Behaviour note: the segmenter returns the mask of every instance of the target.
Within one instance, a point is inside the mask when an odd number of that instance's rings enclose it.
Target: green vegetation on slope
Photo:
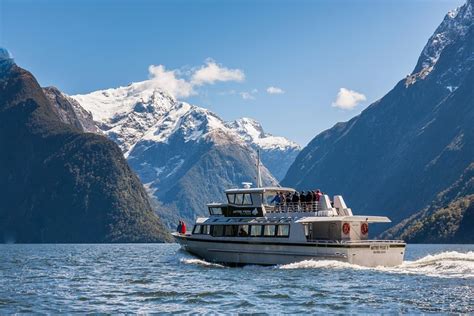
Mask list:
[[[146,193],[137,177],[130,169],[116,144],[102,136],[84,133],[75,127],[62,123],[33,76],[29,72],[0,60],[0,168],[0,242],[56,242],[61,243],[84,242],[159,242],[169,240],[170,236],[150,207]]]

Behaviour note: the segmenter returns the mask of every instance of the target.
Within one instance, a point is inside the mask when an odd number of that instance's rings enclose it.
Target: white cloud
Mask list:
[[[344,88],[340,88],[335,100],[332,104],[332,106],[346,110],[351,110],[361,102],[366,100],[366,96],[364,94],[348,89]]]
[[[282,89],[278,87],[271,86],[266,89],[267,93],[272,94],[282,94],[286,92]]]
[[[216,63],[215,61],[208,59],[205,64],[193,73],[191,83],[194,85],[199,86],[205,84],[213,84],[218,81],[233,81],[240,82],[245,79],[245,75],[243,71],[239,69],[230,69]]]
[[[253,92],[240,92],[240,97],[241,95],[242,99],[247,100],[254,100],[255,98],[253,94],[251,93]]]
[[[150,65],[148,69],[150,78],[148,84],[153,87],[157,87],[162,89],[173,95],[174,97],[179,98],[183,97],[186,98],[195,93],[193,89],[193,85],[184,79],[177,78],[177,70],[166,70],[163,65],[154,66],[156,65]]]
[[[239,69],[229,69],[221,65],[210,59],[208,59],[205,64],[199,68],[186,72],[182,72],[179,70],[167,70],[164,65],[150,65],[148,69],[149,73],[149,79],[138,84],[139,89],[145,89],[158,88],[166,91],[176,98],[186,98],[197,93],[194,88],[208,84],[213,84],[219,81],[235,81],[239,82],[245,80],[245,75],[243,71]]]

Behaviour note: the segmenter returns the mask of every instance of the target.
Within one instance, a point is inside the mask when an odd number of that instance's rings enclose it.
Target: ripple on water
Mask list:
[[[309,261],[274,267],[248,266],[241,268],[231,268],[197,259],[179,250],[177,245],[154,245],[18,245],[0,246],[0,314],[22,312],[53,313],[137,313],[141,312],[256,313],[343,313],[350,311],[365,313],[382,310],[388,313],[469,313],[474,312],[474,258],[473,254],[474,246],[454,246],[438,245],[408,246],[407,251],[410,260],[399,267],[387,268],[365,268],[332,261]]]

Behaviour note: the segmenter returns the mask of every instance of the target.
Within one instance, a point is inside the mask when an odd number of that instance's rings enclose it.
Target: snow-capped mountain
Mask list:
[[[256,149],[261,149],[264,167],[262,173],[263,183],[276,184],[277,180],[268,169],[273,168],[280,179],[284,174],[299,150],[298,145],[282,137],[273,136],[265,133],[259,123],[250,119],[243,119],[232,122],[226,122],[209,110],[177,100],[164,91],[151,86],[145,81],[114,89],[96,91],[89,94],[72,96],[85,110],[89,111],[100,130],[118,144],[132,167],[152,194],[169,209],[175,209],[174,214],[162,214],[165,220],[174,221],[179,217],[191,218],[198,214],[206,214],[205,202],[222,200],[224,189],[237,186],[246,181],[255,182]],[[256,134],[257,128],[260,132]]]
[[[301,150],[301,147],[296,143],[287,139],[287,138],[266,133],[259,122],[250,118],[242,118],[231,122],[227,122],[226,126],[232,129],[238,133],[244,141],[251,145],[255,149],[260,151],[263,164],[272,172],[276,179],[281,180],[284,176],[298,154]]]
[[[405,83],[406,87],[414,83],[420,79],[425,79],[433,70],[436,67],[442,53],[452,44],[456,42],[464,42],[467,35],[468,37],[474,20],[473,13],[473,7],[474,5],[472,0],[468,0],[466,4],[452,11],[448,12],[444,19],[427,42],[412,73],[406,79]],[[444,75],[439,78],[438,83],[445,85],[446,89],[451,90],[456,89],[460,80],[460,76],[465,65],[470,63],[474,57],[472,55],[466,55],[459,51],[457,55],[458,58],[457,63],[453,63],[457,67],[450,67],[446,70]],[[469,54],[470,49],[463,49]],[[450,82],[446,82],[448,78]]]

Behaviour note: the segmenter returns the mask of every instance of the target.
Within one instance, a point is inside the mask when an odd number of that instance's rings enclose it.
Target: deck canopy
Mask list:
[[[325,222],[334,222],[338,221],[343,222],[357,222],[380,223],[389,223],[392,221],[388,217],[382,216],[320,216],[322,217],[315,216],[310,217],[304,217],[296,221],[298,223],[302,223]]]
[[[224,192],[227,194],[248,193],[266,193],[287,192],[295,192],[295,189],[291,188],[283,187],[253,187],[249,188],[241,188],[229,189]]]

